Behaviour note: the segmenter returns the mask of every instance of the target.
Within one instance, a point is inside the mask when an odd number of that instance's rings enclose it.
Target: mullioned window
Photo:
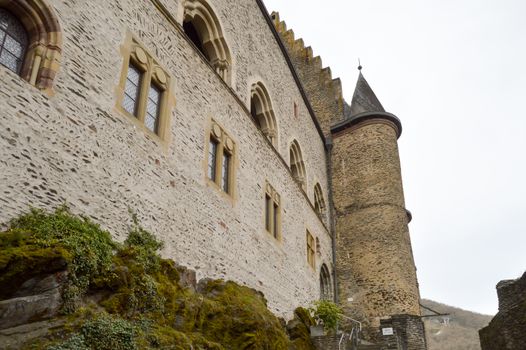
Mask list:
[[[163,69],[153,57],[138,40],[129,33],[123,48],[124,55],[122,73],[118,90],[117,109],[127,116],[145,131],[155,135],[165,141],[168,137],[168,131],[172,106],[174,101],[171,95],[171,78],[167,71]]]
[[[234,166],[235,144],[231,137],[213,120],[207,146],[207,180],[215,187],[221,191],[233,197],[234,187]]]

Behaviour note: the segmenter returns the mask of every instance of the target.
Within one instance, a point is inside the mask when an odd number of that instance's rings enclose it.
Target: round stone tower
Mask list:
[[[392,114],[386,112],[360,71],[353,100],[344,120],[331,128],[332,140],[332,180],[336,230],[336,266],[339,301],[347,316],[364,320],[369,338],[381,338],[380,324],[397,315],[406,315],[420,325],[419,291],[408,227],[411,216],[405,207],[397,140],[401,134],[402,128],[399,119]]]

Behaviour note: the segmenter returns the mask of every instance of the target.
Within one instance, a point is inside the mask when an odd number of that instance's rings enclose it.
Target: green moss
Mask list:
[[[64,270],[71,261],[72,257],[68,250],[58,245],[54,247],[47,247],[43,248],[35,245],[26,245],[16,246],[4,246],[0,248],[0,284],[3,288],[0,288],[0,299],[7,299],[13,294],[22,283],[34,277],[48,273],[53,273],[60,270]],[[0,241],[10,237],[12,233],[0,233]]]
[[[292,349],[297,350],[315,350],[310,337],[310,327],[316,324],[310,313],[307,309],[301,308],[297,308],[294,313],[294,318],[287,325],[287,330],[289,337],[292,341]]]
[[[206,283],[203,294],[206,298],[202,305],[200,312],[200,320],[196,325],[208,339],[212,339],[222,344],[228,349],[287,349],[289,342],[285,332],[278,319],[268,311],[266,301],[262,295],[251,289],[236,284],[232,282],[224,282],[219,280]]]
[[[18,286],[20,281],[29,279],[40,274],[52,273],[58,270],[68,268],[70,283],[64,296],[71,302],[66,304],[66,309],[74,309],[75,302],[87,289],[91,280],[97,275],[107,270],[111,263],[113,252],[116,246],[108,232],[104,231],[97,225],[85,218],[81,218],[71,215],[66,207],[61,207],[53,213],[47,213],[41,210],[34,209],[10,223],[8,232],[0,233],[0,284]],[[8,288],[1,291],[2,298],[8,297],[12,291]]]
[[[51,214],[36,210],[12,222],[8,232],[1,234],[0,238],[0,281],[12,281],[16,287],[33,274],[48,273],[51,262],[59,260],[61,269],[68,269],[70,280],[63,292],[65,309],[70,312],[67,325],[51,331],[49,337],[33,344],[33,349],[63,350],[68,349],[90,350],[151,349],[183,349],[238,350],[243,349],[312,350],[308,329],[312,319],[306,310],[298,309],[295,316],[296,324],[286,330],[280,321],[268,310],[266,301],[262,294],[232,282],[212,280],[201,283],[199,292],[181,286],[178,268],[174,261],[161,259],[157,251],[163,246],[154,236],[140,227],[137,222],[123,245],[112,242],[108,233],[86,219],[74,217],[66,209],[62,208]],[[79,304],[90,306],[85,310],[76,308]]]

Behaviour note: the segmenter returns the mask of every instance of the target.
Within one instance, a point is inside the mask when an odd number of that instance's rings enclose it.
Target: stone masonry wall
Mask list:
[[[334,136],[333,163],[334,200],[336,212],[337,267],[340,301],[346,313],[357,318],[365,319],[369,336],[376,333],[381,318],[399,314],[420,315],[419,306],[419,293],[408,228],[408,220],[405,208],[397,142],[397,135],[393,125],[383,120],[365,121]]]
[[[185,38],[179,25],[172,25],[152,0],[135,1],[131,0],[48,0],[62,26],[64,42],[61,67],[54,84],[54,96],[43,94],[9,71],[0,67],[1,88],[0,93],[0,222],[5,222],[32,207],[51,209],[66,201],[75,213],[85,214],[124,239],[130,220],[129,208],[136,212],[143,226],[157,235],[166,243],[162,254],[197,271],[198,278],[206,277],[231,279],[262,291],[269,300],[269,307],[280,316],[290,317],[293,307],[308,304],[319,297],[319,273],[322,262],[332,267],[331,239],[328,229],[315,213],[312,205],[314,184],[319,181],[326,197],[328,193],[324,143],[308,113],[297,86],[267,22],[254,0],[210,0],[210,5],[218,17],[233,59],[232,89],[228,88]],[[116,109],[117,88],[122,66],[121,47],[128,31],[138,38],[166,71],[173,76],[176,105],[171,114],[169,142],[163,142],[135,128],[134,123]],[[234,140],[238,151],[235,162],[236,174],[234,199],[230,199],[210,185],[206,178],[205,147],[212,117],[218,122]],[[247,111],[251,83],[260,79],[269,91],[277,120],[279,133],[276,152],[251,120]],[[282,241],[278,242],[264,231],[264,188],[266,180],[280,193],[282,200]],[[305,160],[307,176],[306,196],[293,179],[288,169],[289,146],[294,139],[298,140]],[[316,258],[316,270],[307,265],[305,233],[307,229],[320,240],[321,249]],[[183,18],[181,0],[161,0],[171,15],[179,21]],[[293,117],[294,102],[299,105],[299,118]]]
[[[526,342],[526,272],[520,279],[514,280],[501,281],[497,286],[497,290],[499,298],[499,311],[496,316],[492,319],[489,325],[479,331],[482,350],[524,350]]]
[[[381,328],[388,326],[394,329],[394,334],[397,339],[397,347],[393,349],[404,350],[426,350],[427,348],[424,324],[421,317],[412,315],[393,315],[390,319],[381,321]],[[393,342],[387,337],[383,336],[384,340],[383,344],[387,350]]]

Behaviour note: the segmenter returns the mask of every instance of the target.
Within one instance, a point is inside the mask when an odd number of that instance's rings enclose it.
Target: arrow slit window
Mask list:
[[[316,254],[315,242],[314,238],[308,230],[306,233],[306,237],[307,257],[307,261],[310,266],[314,269],[315,267],[315,252]]]

